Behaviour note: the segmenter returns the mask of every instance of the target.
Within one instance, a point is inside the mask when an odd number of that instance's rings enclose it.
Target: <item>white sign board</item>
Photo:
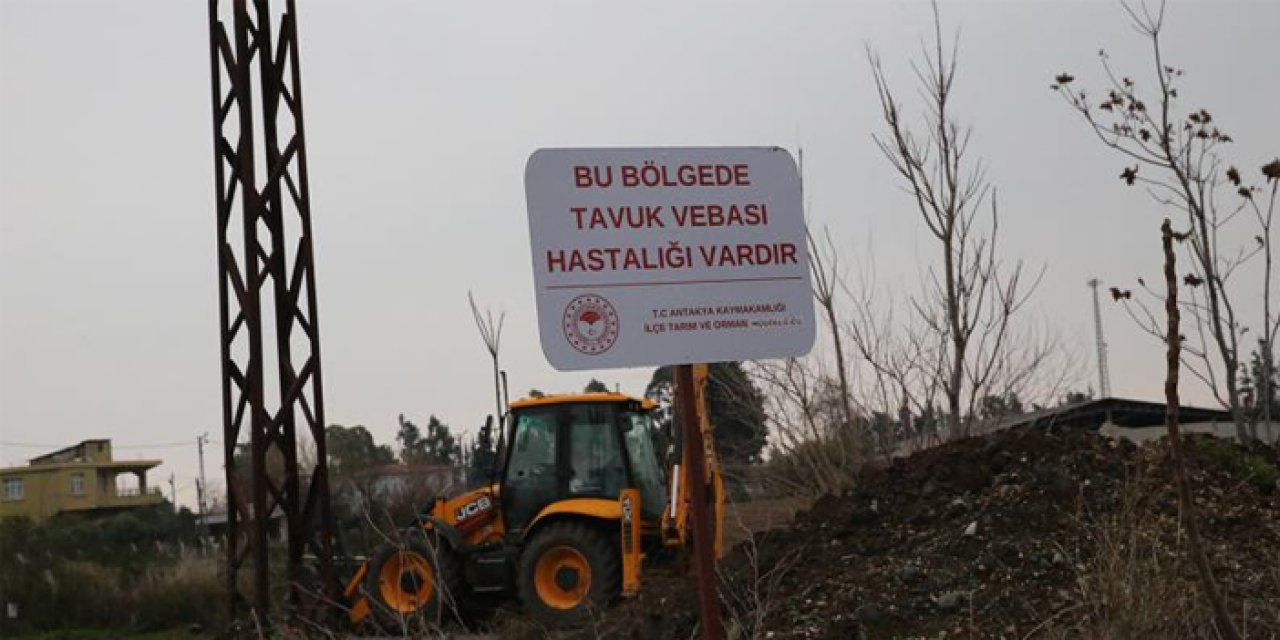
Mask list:
[[[525,179],[541,344],[550,363],[561,371],[789,357],[806,354],[814,342],[815,326],[800,179],[793,158],[784,149],[761,147],[699,148],[541,149],[529,157]]]

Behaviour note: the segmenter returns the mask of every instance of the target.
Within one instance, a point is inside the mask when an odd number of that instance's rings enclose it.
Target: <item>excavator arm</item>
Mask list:
[[[692,366],[695,405],[698,418],[695,427],[701,431],[704,447],[704,475],[700,480],[706,485],[711,508],[715,555],[718,559],[723,553],[723,526],[725,506],[724,484],[709,414],[708,385],[709,379],[709,368],[707,364],[696,364]],[[668,501],[662,520],[662,537],[665,546],[687,548],[692,534],[690,526],[691,509],[690,484],[693,480],[688,457],[694,453],[683,446],[682,434],[677,433],[675,439],[677,448],[676,463],[672,465],[669,476]],[[677,430],[689,427],[675,420]]]

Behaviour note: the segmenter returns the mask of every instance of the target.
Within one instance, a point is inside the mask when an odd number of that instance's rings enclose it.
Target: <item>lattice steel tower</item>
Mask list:
[[[220,319],[224,451],[228,500],[228,569],[226,577],[234,611],[243,615],[247,604],[261,620],[270,618],[268,535],[270,517],[279,514],[286,520],[287,573],[292,610],[320,599],[303,597],[316,592],[303,587],[303,553],[314,553],[322,586],[316,596],[330,595],[334,584],[334,541],[327,472],[319,335],[295,9],[294,0],[285,0],[283,11],[273,11],[271,0],[209,0],[209,11]],[[298,437],[310,437],[315,444],[314,466],[299,468]],[[252,581],[241,580],[241,568],[252,566]],[[271,369],[276,385],[265,382]]]
[[[1107,398],[1111,396],[1107,355],[1107,349],[1103,331],[1103,326],[1100,311],[1100,306],[1098,294],[1098,288],[1101,284],[1098,278],[1088,280],[1087,285],[1092,289],[1093,297],[1093,308],[1095,324],[1096,353],[1099,381],[1099,389],[1100,397]]]

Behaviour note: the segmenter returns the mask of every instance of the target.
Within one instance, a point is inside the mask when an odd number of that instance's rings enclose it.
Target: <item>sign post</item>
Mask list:
[[[674,367],[678,416],[682,427],[682,448],[687,452],[686,461],[689,468],[689,496],[692,510],[694,546],[700,614],[705,640],[718,640],[723,636],[717,603],[717,593],[715,583],[715,565],[705,467],[705,444],[697,413],[693,365],[683,364]]]
[[[541,346],[550,363],[559,371],[673,365],[686,464],[704,637],[718,640],[721,635],[707,494],[704,439],[696,409],[692,363],[792,357],[808,353],[816,333],[799,174],[789,152],[777,147],[540,149],[526,164],[525,181]]]

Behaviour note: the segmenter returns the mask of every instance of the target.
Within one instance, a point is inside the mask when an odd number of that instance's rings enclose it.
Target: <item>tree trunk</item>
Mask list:
[[[843,425],[842,430],[851,430],[855,428],[851,403],[851,395],[845,363],[843,345],[835,311],[834,304],[824,304],[829,325],[831,330],[839,384]],[[858,434],[850,434],[860,450],[863,443]],[[861,456],[865,451],[858,450],[854,453]]]
[[[943,239],[946,292],[945,308],[952,337],[952,364],[945,390],[948,402],[948,418],[949,438],[953,440],[962,436],[961,385],[966,346],[960,323],[960,316],[958,295],[955,279],[954,250],[954,223],[952,218],[946,226],[946,233]]]
[[[1178,381],[1179,377],[1181,336],[1180,331],[1180,313],[1177,303],[1176,259],[1173,248],[1173,233],[1169,220],[1165,219],[1162,228],[1162,243],[1165,259],[1164,271],[1167,291],[1165,305],[1168,322],[1166,338],[1167,347],[1165,392],[1167,404],[1166,421],[1177,480],[1178,495],[1184,524],[1187,531],[1190,550],[1204,590],[1211,604],[1219,632],[1227,640],[1239,640],[1240,635],[1231,619],[1213,576],[1199,533],[1194,503],[1186,473],[1179,427],[1179,404]]]

